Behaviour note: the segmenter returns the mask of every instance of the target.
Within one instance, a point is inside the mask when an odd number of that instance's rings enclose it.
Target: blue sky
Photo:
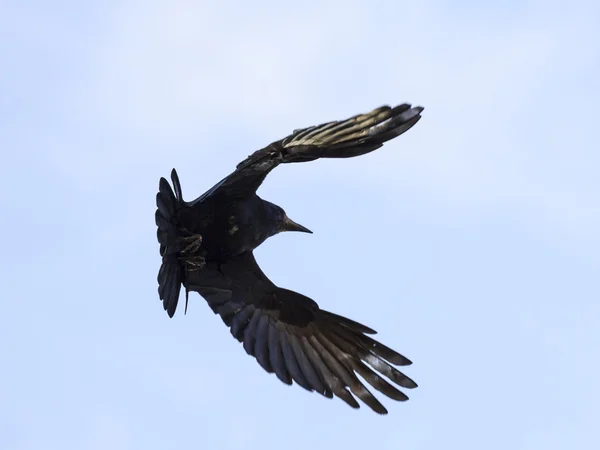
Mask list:
[[[0,447],[8,449],[300,448],[459,449],[597,449],[600,445],[600,363],[600,192],[597,123],[600,100],[600,7],[594,1],[535,1],[499,3],[424,1],[220,2],[167,1],[37,2],[0,2],[0,126],[3,257],[0,261],[5,311],[0,317]],[[160,261],[153,217],[158,179],[177,167],[186,199],[195,198],[232,170],[246,155],[297,128],[405,101],[425,106],[424,119],[405,135],[366,157],[279,167],[261,188],[261,196],[283,206],[291,217],[316,232],[275,236],[256,251],[259,262],[274,282],[314,298],[323,307],[378,329],[380,339],[415,362],[406,372],[420,384],[407,403],[385,402],[391,414],[384,417],[284,385],[249,358],[201,298],[193,293],[188,314],[169,319],[158,301],[156,275]]]

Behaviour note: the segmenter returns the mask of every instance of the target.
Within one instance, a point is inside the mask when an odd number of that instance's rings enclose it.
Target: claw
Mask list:
[[[188,271],[195,271],[200,269],[205,266],[205,258],[201,256],[189,256],[185,257],[179,257],[179,261],[183,263]]]
[[[198,234],[194,234],[189,236],[181,237],[177,240],[179,241],[180,253],[184,254],[188,254],[193,253],[199,250],[203,240],[202,235]]]

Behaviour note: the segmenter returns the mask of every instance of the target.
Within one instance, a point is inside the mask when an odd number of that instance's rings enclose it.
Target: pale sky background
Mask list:
[[[336,0],[317,2],[237,1],[32,1],[0,0],[0,173],[3,309],[0,319],[0,449],[227,449],[578,450],[600,448],[600,146],[598,142],[600,93],[600,5],[596,0],[567,2],[547,0],[517,2]],[[186,316],[180,312],[170,321],[158,300],[156,276],[160,261],[154,223],[155,197],[159,178],[178,168],[186,200],[195,198],[231,171],[244,156],[297,128],[366,112],[379,105],[406,102],[426,106],[422,120],[412,130],[373,154],[351,160],[292,165],[276,169],[258,193],[284,207],[291,217],[316,233],[274,236],[256,252],[259,262],[274,282],[314,298],[322,307],[375,327],[379,339],[415,362],[406,372],[420,384],[405,404],[381,398],[391,413],[384,417],[287,386],[261,369],[196,293]]]

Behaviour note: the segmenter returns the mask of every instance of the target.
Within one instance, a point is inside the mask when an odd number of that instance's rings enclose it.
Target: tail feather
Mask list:
[[[159,296],[163,303],[164,308],[170,317],[173,317],[178,303],[182,282],[184,282],[184,267],[179,263],[177,239],[179,234],[178,230],[177,213],[183,203],[180,183],[174,168],[171,173],[171,177],[175,190],[175,194],[165,178],[161,178],[159,184],[159,191],[156,196],[157,209],[155,215],[155,219],[157,227],[157,238],[160,245],[160,253],[162,257],[162,262],[157,279]]]

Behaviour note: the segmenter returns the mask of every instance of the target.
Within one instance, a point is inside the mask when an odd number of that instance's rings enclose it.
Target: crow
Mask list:
[[[348,119],[295,130],[292,134],[255,152],[239,164],[233,172],[195,200],[183,201],[181,185],[175,168],[171,173],[172,188],[165,178],[160,178],[155,218],[162,262],[158,275],[158,293],[170,318],[175,314],[182,285],[186,294],[186,312],[189,292],[196,291],[205,299],[214,313],[218,314],[249,355],[254,356],[263,369],[290,385],[294,382],[309,391],[315,391],[328,398],[336,396],[355,409],[360,407],[355,396],[377,413],[387,415],[387,410],[356,375],[360,375],[372,387],[394,400],[405,401],[409,397],[395,386],[410,389],[417,387],[416,383],[394,367],[413,364],[407,358],[370,337],[375,331],[367,326],[319,308],[316,302],[302,294],[274,285],[261,270],[252,251],[270,237],[280,232],[295,231],[311,233],[308,229],[290,219],[282,208],[259,197],[256,192],[270,171],[280,164],[312,161],[321,158],[345,158],[363,155],[381,147],[386,142],[404,133],[420,120],[423,108],[402,104],[395,107],[383,106],[368,113],[354,116]]]

